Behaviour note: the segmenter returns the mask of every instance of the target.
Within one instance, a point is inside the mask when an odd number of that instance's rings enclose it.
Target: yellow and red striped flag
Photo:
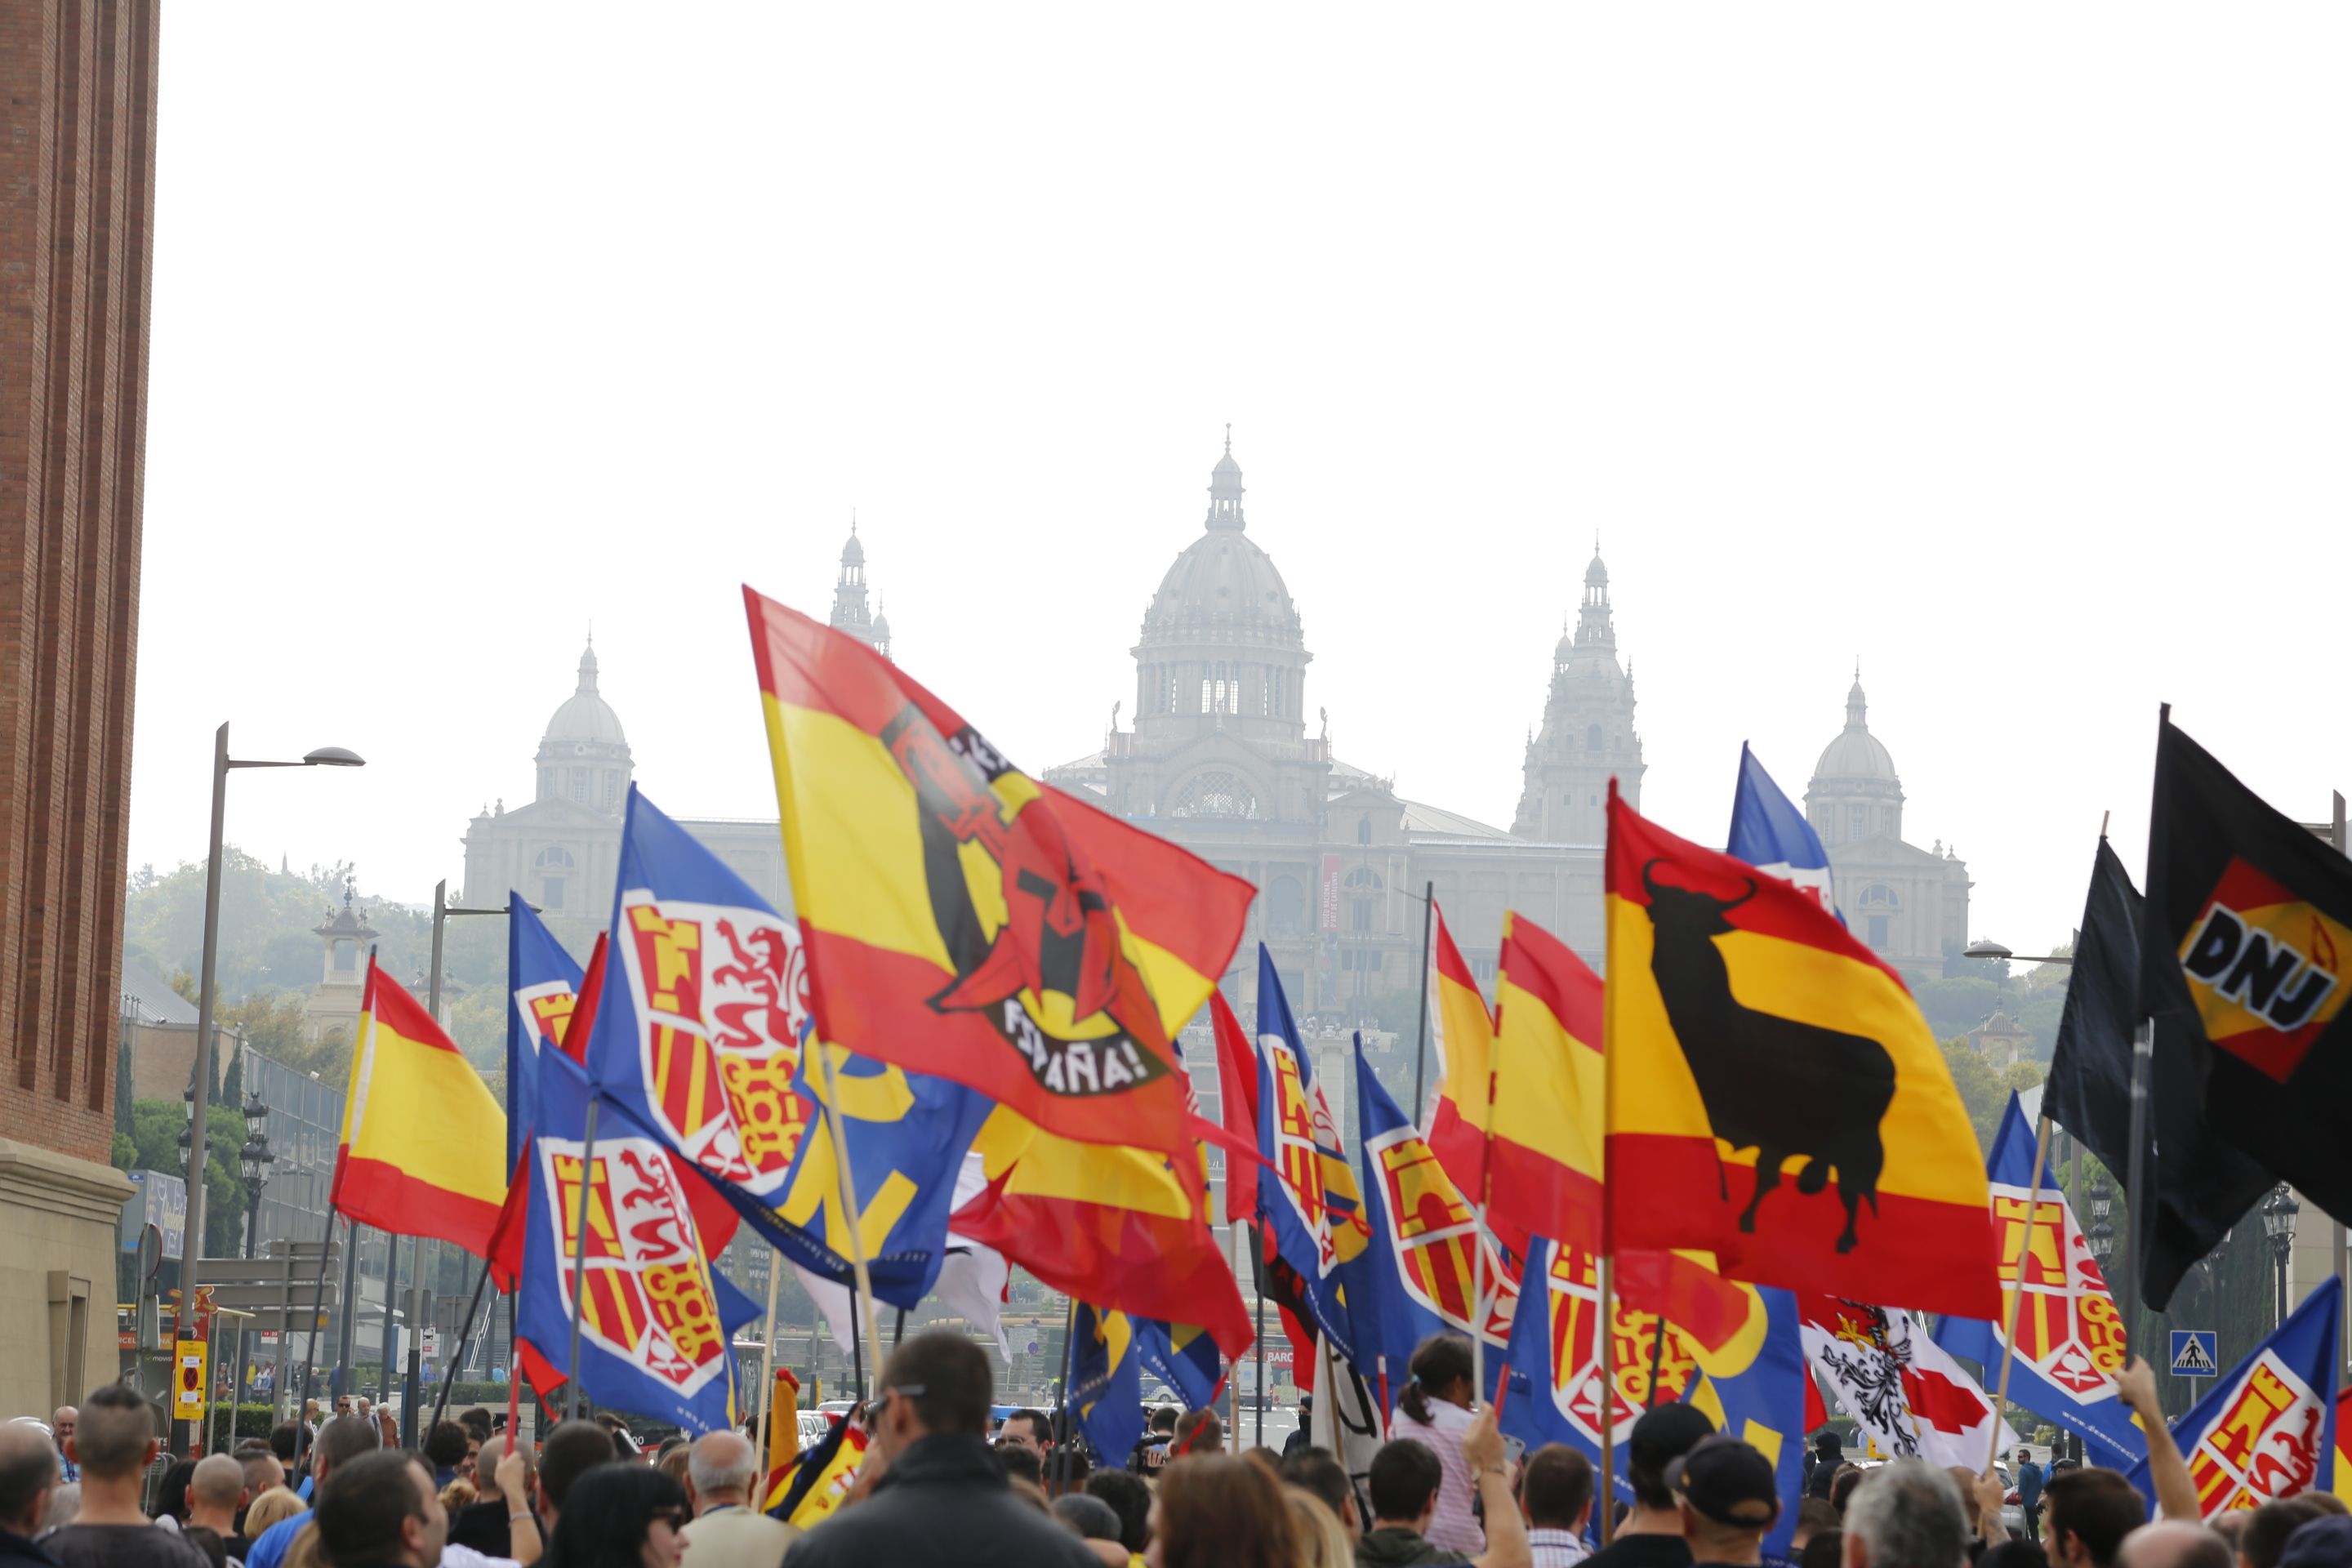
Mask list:
[[[1899,978],[1809,894],[1727,856],[1669,835],[1626,805],[1612,785],[1607,859],[1607,1237],[1613,1248],[1705,1249],[1735,1279],[1990,1321],[2000,1304],[1988,1178],[1970,1123],[1931,1034]]]
[[[807,952],[816,1035],[860,1055],[967,1084],[1066,1139],[1148,1148],[1190,1159],[1184,1074],[1171,1038],[1207,999],[1238,944],[1253,889],[1245,881],[1021,773],[972,725],[871,647],[745,588],[795,907]]]
[[[486,1258],[507,1191],[505,1114],[484,1081],[423,1006],[378,966],[371,955],[331,1194],[331,1206],[352,1221],[398,1235],[436,1237]]]

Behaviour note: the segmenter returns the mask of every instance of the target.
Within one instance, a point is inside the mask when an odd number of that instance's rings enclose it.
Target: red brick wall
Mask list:
[[[0,0],[0,1134],[102,1162],[110,1146],[139,583],[153,201],[157,0]]]

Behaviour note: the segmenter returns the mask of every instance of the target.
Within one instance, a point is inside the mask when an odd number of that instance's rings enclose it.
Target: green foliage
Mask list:
[[[2042,1081],[2042,1069],[2032,1062],[2020,1062],[2005,1070],[1998,1070],[1962,1037],[1945,1040],[1940,1049],[1983,1152],[1989,1153],[2011,1093],[2033,1087]]]
[[[347,867],[312,868],[305,874],[282,874],[231,846],[224,854],[217,985],[222,1002],[241,1002],[257,991],[306,991],[322,973],[323,948],[313,929],[342,904]],[[186,861],[166,875],[134,879],[125,902],[124,947],[131,957],[166,975],[196,969],[202,959],[205,865]],[[387,968],[404,978],[421,961],[430,921],[413,911],[362,900]]]
[[[234,1256],[241,1251],[247,1204],[250,1195],[238,1171],[238,1153],[245,1138],[244,1121],[234,1111],[215,1104],[208,1113],[204,1254],[212,1257]],[[173,1174],[184,1173],[186,1164],[177,1137],[186,1124],[186,1110],[180,1100],[137,1100],[131,1107],[132,1133],[116,1136],[112,1161],[120,1170],[148,1169]]]

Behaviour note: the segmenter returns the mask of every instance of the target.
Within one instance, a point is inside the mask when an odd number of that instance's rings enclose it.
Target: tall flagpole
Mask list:
[[[769,1440],[769,1431],[773,1414],[773,1366],[780,1276],[783,1264],[780,1250],[771,1243],[771,1253],[761,1365],[761,1389],[755,1402],[760,1419],[761,1447],[764,1455]]]
[[[1422,948],[1421,998],[1418,1017],[1414,1089],[1414,1097],[1411,1115],[1426,1132],[1425,1074],[1427,1040],[1431,1002],[1430,968],[1434,905],[1433,899],[1433,879],[1424,883],[1424,929]]]
[[[1999,1458],[2002,1424],[2001,1410],[2007,1400],[2015,1350],[2015,1338],[2025,1286],[2025,1271],[2041,1205],[2042,1186],[2051,1138],[2052,1123],[2046,1112],[2039,1118],[2036,1149],[2028,1193],[2025,1218],[2017,1250],[2003,1333],[2002,1353],[1984,1474],[1991,1476]]]
[[[584,1268],[590,1203],[595,1171],[595,1144],[600,1096],[592,1090],[586,1110],[583,1153],[576,1207],[576,1225],[573,1257],[571,1325],[566,1388],[566,1420],[575,1418],[580,1413],[579,1373],[582,1324],[584,1314]]]
[[[816,1048],[825,1088],[824,1110],[834,1147],[835,1166],[845,1214],[844,1227],[849,1235],[856,1291],[856,1310],[861,1315],[874,1379],[877,1380],[883,1364],[860,1207],[838,1100],[837,1079],[832,1053],[810,1033],[804,1035],[803,1049]]]
[[[2126,1187],[2129,1255],[2123,1282],[2126,1294],[2121,1317],[2128,1357],[2141,1300],[2140,1277],[2145,1259],[2144,1237],[2152,1231],[2154,1217],[2143,1206],[2146,1173],[2145,1145],[2147,1135],[2153,1040],[2153,1021],[2144,1019],[2135,1030],[2131,1068]]]
[[[1603,1547],[1610,1543],[1613,1534],[1614,1503],[1614,1411],[1617,1401],[1614,1360],[1614,1312],[1612,1258],[1605,1252],[1598,1258],[1598,1312],[1595,1331],[1600,1342],[1600,1476],[1595,1498],[1600,1516],[1600,1535]]]

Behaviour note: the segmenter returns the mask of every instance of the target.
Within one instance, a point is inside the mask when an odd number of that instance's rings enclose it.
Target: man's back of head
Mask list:
[[[2050,1478],[2043,1489],[2048,1521],[2044,1535],[2045,1548],[2053,1565],[2063,1563],[2077,1568],[2111,1568],[2124,1539],[2148,1519],[2148,1504],[2120,1472],[2101,1468],[2083,1468]]]
[[[411,1560],[403,1550],[405,1521],[424,1519],[429,1477],[404,1453],[394,1450],[363,1453],[341,1464],[318,1489],[313,1519],[320,1553],[332,1568],[366,1568],[372,1564],[398,1564]]]
[[[475,1459],[474,1471],[478,1498],[494,1498],[501,1495],[497,1477],[498,1465],[507,1457],[508,1441],[501,1436],[482,1445]],[[527,1443],[520,1446],[526,1481],[536,1471],[537,1462],[531,1447]],[[520,1507],[520,1500],[516,1500],[513,1506]]]
[[[1286,1455],[1278,1461],[1277,1473],[1284,1483],[1318,1499],[1339,1519],[1354,1539],[1360,1536],[1362,1522],[1357,1512],[1353,1484],[1346,1468],[1328,1450],[1309,1447]]]
[[[49,1436],[31,1423],[10,1423],[0,1426],[0,1530],[28,1537],[38,1532],[47,1495],[55,1486],[61,1472],[57,1452]]]
[[[320,1483],[335,1469],[381,1447],[377,1426],[372,1419],[354,1415],[331,1416],[320,1427],[311,1448],[314,1475]]]
[[[1969,1539],[1963,1500],[1949,1476],[1919,1459],[1901,1459],[1866,1472],[1855,1487],[1843,1519],[1845,1568],[1959,1568],[1968,1560]]]
[[[153,1414],[137,1392],[117,1382],[94,1391],[79,1408],[72,1454],[85,1479],[118,1479],[141,1474],[146,1465],[156,1436]]]
[[[930,1331],[911,1337],[891,1353],[883,1370],[883,1386],[908,1403],[918,1424],[925,1434],[986,1435],[992,1394],[992,1373],[986,1353],[962,1334],[941,1331]]]
[[[2122,1568],[2232,1568],[2236,1559],[2220,1534],[2203,1525],[2176,1521],[2165,1521],[2138,1526],[2125,1540],[2117,1554]]]
[[[1537,1529],[1577,1530],[1594,1495],[1594,1472],[1591,1462],[1581,1454],[1565,1445],[1553,1442],[1538,1448],[1528,1458],[1522,1483],[1522,1500],[1529,1524]]]
[[[228,1455],[213,1454],[197,1462],[188,1484],[191,1518],[202,1513],[213,1518],[233,1514],[243,1500],[246,1490],[244,1466]]]
[[[2294,1496],[2268,1502],[2253,1510],[2244,1522],[2237,1544],[2238,1556],[2248,1568],[2276,1568],[2289,1537],[2302,1525],[2328,1512],[2324,1504],[2308,1496]]]
[[[1086,1485],[1089,1494],[1100,1498],[1115,1510],[1120,1521],[1119,1542],[1131,1553],[1140,1553],[1149,1541],[1149,1514],[1152,1500],[1150,1487],[1141,1478],[1129,1471],[1106,1469],[1092,1475]]]
[[[574,1418],[557,1424],[541,1447],[539,1462],[539,1496],[551,1516],[560,1510],[572,1482],[585,1471],[621,1458],[611,1433],[598,1422]]]
[[[744,1504],[759,1479],[759,1455],[743,1435],[731,1429],[719,1429],[705,1434],[693,1441],[688,1462],[688,1473],[698,1513],[715,1507]]]
[[[1187,1457],[1220,1453],[1224,1450],[1223,1425],[1213,1409],[1202,1408],[1185,1412],[1177,1421],[1171,1450],[1171,1458],[1181,1454]]]
[[[1399,1438],[1384,1444],[1376,1453],[1369,1471],[1368,1488],[1374,1523],[1415,1526],[1430,1508],[1444,1477],[1443,1466],[1434,1450],[1416,1438]]]
[[[273,1426],[268,1438],[271,1452],[284,1465],[291,1465],[296,1458],[300,1441],[300,1432],[297,1424],[289,1420]]]
[[[1675,1500],[1665,1478],[1671,1466],[1716,1432],[1712,1421],[1696,1406],[1675,1401],[1654,1405],[1635,1420],[1627,1442],[1627,1480],[1638,1507],[1650,1512],[1655,1523],[1653,1533],[1679,1533]],[[1668,1520],[1677,1521],[1671,1531],[1665,1528]]]

